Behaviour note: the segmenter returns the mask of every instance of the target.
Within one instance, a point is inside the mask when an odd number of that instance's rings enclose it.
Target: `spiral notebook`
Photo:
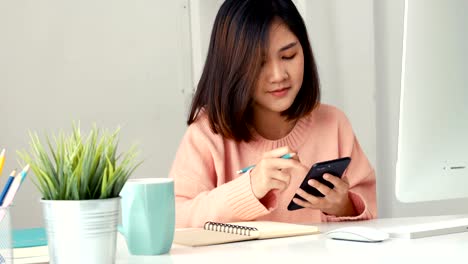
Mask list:
[[[174,243],[189,246],[203,246],[251,240],[278,238],[295,236],[310,235],[319,233],[318,226],[293,224],[288,223],[265,221],[254,221],[252,222],[221,223],[211,222],[206,222],[203,228],[196,228],[176,229],[174,239]]]

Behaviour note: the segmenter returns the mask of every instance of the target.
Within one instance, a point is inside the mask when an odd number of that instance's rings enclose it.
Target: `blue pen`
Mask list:
[[[238,174],[242,174],[255,167],[255,165],[252,165],[237,171],[236,173]],[[279,158],[287,159],[291,159],[294,155],[290,153],[288,153],[284,155]]]
[[[0,207],[3,203],[4,198],[5,200],[6,194],[7,194],[14,179],[15,178],[16,170],[13,170],[13,171],[10,175],[6,183],[4,188],[3,189],[1,194],[0,195]]]

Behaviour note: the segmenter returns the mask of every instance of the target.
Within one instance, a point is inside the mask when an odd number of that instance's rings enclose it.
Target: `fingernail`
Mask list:
[[[322,177],[325,179],[329,179],[329,175],[327,174],[326,174]]]

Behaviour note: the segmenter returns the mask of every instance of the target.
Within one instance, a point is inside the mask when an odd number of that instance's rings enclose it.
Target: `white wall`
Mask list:
[[[15,150],[27,149],[28,129],[36,130],[40,133],[64,129],[70,132],[72,120],[81,120],[82,127],[87,131],[93,122],[110,130],[122,125],[120,150],[125,150],[133,143],[139,143],[144,163],[132,177],[167,177],[172,160],[185,127],[187,93],[191,85],[191,67],[188,6],[187,1],[177,0],[166,1],[156,0],[82,0],[78,1],[62,0],[18,0],[0,2],[0,148],[4,147],[8,150],[4,173],[5,175],[18,166]],[[36,226],[41,225],[40,196],[29,179],[23,185],[15,201],[13,212],[13,223],[14,227]],[[2,187],[7,177],[0,177]]]
[[[371,163],[375,164],[376,159],[375,98],[373,23],[373,0],[355,0],[351,1],[337,0],[313,0],[307,2],[305,19],[309,32],[312,48],[315,53],[320,75],[323,95],[322,101],[339,107],[346,113],[361,144]]]

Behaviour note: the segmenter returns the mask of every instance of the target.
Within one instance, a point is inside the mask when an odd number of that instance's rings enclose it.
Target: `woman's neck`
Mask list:
[[[256,110],[258,111],[254,111],[253,126],[258,134],[265,138],[269,140],[277,140],[283,138],[289,134],[294,127],[296,120],[287,120],[286,116],[281,116],[281,114],[276,112],[266,111],[260,111]]]

